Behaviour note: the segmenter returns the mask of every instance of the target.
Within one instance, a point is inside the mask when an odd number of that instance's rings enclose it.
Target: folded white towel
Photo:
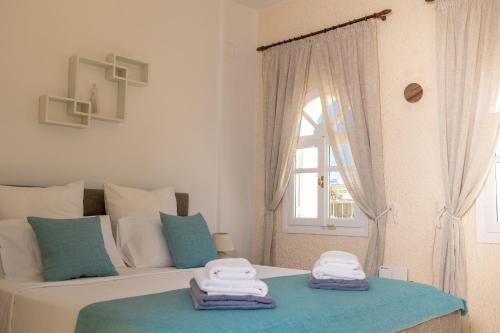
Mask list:
[[[210,279],[217,280],[254,280],[256,276],[256,270],[247,259],[241,258],[231,258],[229,259],[221,259],[213,260],[207,263],[205,267],[208,273]]]
[[[365,274],[359,265],[356,269],[353,269],[351,265],[345,264],[335,264],[321,265],[320,260],[318,260],[315,264],[312,271],[312,275],[317,279],[331,279],[354,280],[361,280],[366,278]]]
[[[319,261],[322,266],[326,266],[330,264],[347,264],[353,266],[353,267],[360,266],[358,259],[354,254],[348,252],[340,251],[328,251],[323,253],[320,257]]]
[[[265,297],[268,292],[268,288],[267,284],[260,280],[214,280],[210,279],[206,269],[204,268],[200,268],[194,271],[194,277],[199,287],[209,295],[220,295],[243,296],[249,295]]]

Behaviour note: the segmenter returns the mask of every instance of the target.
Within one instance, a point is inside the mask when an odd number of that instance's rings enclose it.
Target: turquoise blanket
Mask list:
[[[247,310],[212,310],[198,311],[194,310],[189,289],[182,289],[156,294],[102,302],[90,305],[80,311],[75,333],[153,333],[180,332],[184,333],[265,332],[359,332],[381,333],[394,332],[414,326],[425,321],[461,310],[462,314],[466,314],[466,303],[462,300],[444,293],[428,285],[377,278],[369,278],[370,291],[336,291],[313,289],[308,288],[308,274],[265,279],[269,289],[277,304],[277,309]]]

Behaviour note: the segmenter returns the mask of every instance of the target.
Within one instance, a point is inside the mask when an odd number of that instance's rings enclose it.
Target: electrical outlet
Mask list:
[[[408,269],[403,267],[397,267],[381,266],[379,270],[379,277],[398,280],[407,281],[408,279]]]

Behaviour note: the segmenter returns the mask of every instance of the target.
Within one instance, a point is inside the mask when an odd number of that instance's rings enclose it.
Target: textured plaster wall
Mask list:
[[[438,211],[443,202],[440,168],[436,83],[435,28],[435,5],[421,0],[291,0],[262,10],[259,19],[259,43],[263,44],[284,39],[326,27],[388,8],[394,11],[385,22],[379,22],[379,51],[381,78],[381,95],[386,181],[386,188],[389,202],[393,202],[398,211],[398,224],[388,221],[385,265],[403,266],[409,268],[409,279],[424,283],[432,283],[433,278],[432,257],[434,226]],[[497,332],[500,328],[500,264],[500,245],[478,244],[472,219],[470,215],[466,223],[466,233],[469,279],[469,294],[468,299],[473,330],[477,332]],[[364,258],[367,246],[367,238],[286,234],[281,231],[281,222],[278,215],[278,228],[276,236],[276,257],[278,266],[308,268],[322,251],[336,249],[351,251]],[[258,109],[257,118],[257,182],[255,242],[253,253],[255,259],[259,258],[262,237],[263,195],[263,149],[262,110]],[[410,82],[419,82],[424,88],[424,98],[418,104],[408,104],[403,98],[403,90]]]

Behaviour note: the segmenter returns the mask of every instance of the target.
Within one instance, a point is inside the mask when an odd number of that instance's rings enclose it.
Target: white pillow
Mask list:
[[[50,218],[71,218],[82,217],[84,212],[83,207],[84,184],[83,180],[63,186],[58,186],[43,188],[28,188],[8,186],[0,186],[0,220],[24,218],[31,216]]]
[[[121,268],[126,267],[118,250],[112,233],[111,224],[109,216],[100,216],[101,228],[102,234],[104,241],[105,248],[115,268]]]
[[[154,219],[126,217],[119,219],[117,227],[117,246],[122,255],[123,259],[130,267],[141,268],[155,268],[173,266],[174,264],[169,252],[166,240],[163,233],[163,228],[159,218]]]
[[[104,183],[105,203],[107,214],[110,216],[113,232],[116,236],[116,228],[119,219],[123,217],[132,217],[154,219],[159,218],[160,211],[171,215],[177,215],[177,206],[174,188],[168,187],[152,191],[148,191],[114,185],[109,183]]]
[[[41,255],[35,235],[30,224],[24,219],[7,220],[0,221],[0,250],[5,279],[35,281],[42,281],[42,270]]]
[[[0,220],[0,256],[4,272],[5,279],[35,281],[42,281],[42,265],[41,256],[36,237],[30,224],[24,219]],[[105,247],[110,258],[114,266],[118,268],[125,267],[124,263],[117,249],[112,235],[109,217],[105,216],[100,216],[101,228]]]

